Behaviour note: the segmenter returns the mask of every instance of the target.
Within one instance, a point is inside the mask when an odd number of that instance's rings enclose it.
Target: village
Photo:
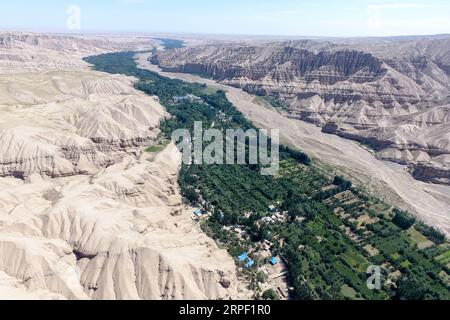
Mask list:
[[[243,281],[247,283],[250,288],[254,290],[255,295],[266,299],[281,300],[288,300],[293,289],[289,284],[288,275],[288,269],[286,264],[280,256],[276,254],[275,243],[268,240],[263,240],[258,242],[251,242],[250,249],[242,253],[236,258],[239,274]],[[257,226],[268,225],[272,225],[278,223],[285,223],[289,217],[289,212],[285,211],[280,211],[276,205],[268,206],[267,215],[257,221]],[[249,243],[250,236],[243,226],[239,225],[233,226],[223,226],[223,230],[227,233],[236,237],[241,241]],[[198,208],[192,211],[192,219],[199,223],[212,217],[212,213]],[[251,218],[252,212],[246,212],[243,216],[247,219]]]

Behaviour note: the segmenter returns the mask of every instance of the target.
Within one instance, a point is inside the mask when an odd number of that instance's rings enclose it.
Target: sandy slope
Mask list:
[[[356,143],[336,136],[322,133],[320,129],[314,126],[294,119],[290,119],[276,111],[255,102],[254,96],[246,93],[239,89],[219,84],[214,81],[187,74],[161,72],[157,66],[151,65],[148,61],[149,54],[142,54],[137,56],[137,60],[140,66],[160,73],[165,76],[182,79],[186,81],[204,83],[218,87],[227,91],[227,96],[234,105],[259,127],[279,129],[284,142],[296,146],[326,163],[341,169],[350,175],[362,185],[392,203],[397,204],[417,214],[422,220],[443,230],[446,234],[450,236],[450,187],[432,185],[414,180],[404,167],[379,160],[371,153]]]
[[[184,206],[176,183],[182,156],[172,144],[153,158],[142,150],[153,143],[159,132],[159,122],[167,115],[157,99],[136,91],[132,86],[134,79],[91,71],[80,58],[84,55],[126,48],[135,49],[141,45],[128,42],[111,44],[108,40],[89,39],[38,35],[0,34],[0,299],[224,299],[240,297],[233,259],[206,236],[191,219],[193,209]]]
[[[100,171],[95,175],[53,179],[43,179],[35,174],[26,182],[17,179],[7,178],[0,179],[0,204],[2,208],[0,215],[0,270],[12,277],[29,292],[38,293],[43,291],[71,299],[208,299],[226,298],[237,295],[234,263],[225,251],[219,250],[212,240],[206,237],[190,219],[191,208],[183,208],[176,185],[180,156],[175,146],[171,145],[151,162],[146,154],[139,158],[132,156],[124,158],[122,162]],[[230,281],[231,287],[225,289],[220,283],[226,280]]]
[[[167,115],[155,99],[138,93],[131,87],[132,79],[94,73],[88,70],[72,72],[58,71],[40,73],[29,73],[9,75],[0,75],[1,114],[0,123],[0,176],[26,177],[35,172],[44,173],[52,177],[68,176],[80,173],[92,173],[107,164],[114,163],[124,151],[123,147],[134,148],[150,143],[156,139],[160,119]]]

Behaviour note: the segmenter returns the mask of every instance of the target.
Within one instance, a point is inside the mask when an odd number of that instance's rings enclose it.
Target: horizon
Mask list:
[[[141,33],[236,36],[270,37],[353,38],[377,38],[411,36],[450,35],[450,21],[447,17],[450,12],[450,4],[443,0],[415,1],[402,0],[390,1],[370,0],[330,1],[332,0],[306,1],[282,0],[275,4],[265,0],[260,1],[252,0],[241,1],[231,0],[226,3],[210,3],[204,0],[192,0],[187,3],[177,0],[171,0],[163,2],[156,0],[102,0],[91,3],[86,0],[68,1],[43,0],[38,4],[25,0],[18,0],[13,3],[3,4],[0,14],[0,29],[17,31],[85,34],[90,33]]]
[[[264,39],[273,40],[282,40],[286,39],[293,40],[328,40],[367,39],[388,39],[417,38],[444,37],[450,37],[450,33],[426,34],[396,34],[384,36],[319,36],[303,35],[251,34],[234,34],[198,32],[184,32],[144,31],[115,31],[87,30],[78,32],[68,31],[66,30],[22,28],[0,28],[0,33],[13,33],[36,34],[62,35],[73,36],[123,36],[160,37],[172,37],[176,38],[191,37],[197,37],[201,39],[202,37],[215,39],[215,37],[244,38]]]

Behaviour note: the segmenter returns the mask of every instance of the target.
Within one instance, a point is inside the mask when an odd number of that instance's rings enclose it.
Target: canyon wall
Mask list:
[[[359,141],[374,150],[379,158],[407,165],[416,179],[442,184],[450,184],[450,125],[448,112],[450,105],[450,39],[383,40],[352,40],[331,42],[321,41],[296,41],[280,43],[248,44],[225,43],[190,47],[167,51],[160,51],[153,55],[152,61],[166,71],[200,74],[263,97],[290,117],[313,123],[323,128],[324,132]]]

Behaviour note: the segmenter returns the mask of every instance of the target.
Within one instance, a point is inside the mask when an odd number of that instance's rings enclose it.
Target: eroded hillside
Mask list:
[[[448,116],[450,87],[449,60],[450,45],[448,39],[436,39],[386,41],[322,42],[308,41],[262,44],[219,44],[191,47],[155,53],[151,61],[166,71],[194,73],[208,76],[225,84],[241,88],[250,93],[268,97],[271,103],[282,109],[289,117],[306,121],[322,127],[323,131],[359,141],[375,150],[379,158],[410,166],[412,174],[420,180],[443,184],[450,184],[450,142]]]
[[[136,50],[143,47],[144,40],[113,40],[20,34],[0,34],[0,41],[0,180],[0,298],[93,299],[215,299],[239,298],[234,261],[198,228],[190,218],[193,209],[183,205],[177,184],[181,155],[172,143],[155,156],[142,151],[154,143],[159,133],[159,123],[167,114],[157,100],[133,89],[134,79],[90,71],[88,65],[80,59],[87,54],[126,49]],[[148,39],[145,46],[152,46]]]

